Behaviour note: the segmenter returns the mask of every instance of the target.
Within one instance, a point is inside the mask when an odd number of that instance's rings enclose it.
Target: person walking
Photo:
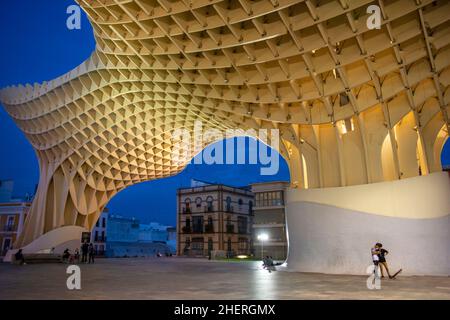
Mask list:
[[[87,241],[83,243],[81,247],[82,255],[82,263],[86,263],[87,262],[87,258],[89,247],[88,243],[87,242]]]
[[[89,262],[87,263],[94,263],[94,259],[95,251],[94,247],[92,243],[89,244],[88,252],[89,258]]]

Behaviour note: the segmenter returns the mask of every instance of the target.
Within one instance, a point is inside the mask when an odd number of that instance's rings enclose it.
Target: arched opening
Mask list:
[[[410,114],[396,124],[392,131],[392,136],[387,134],[382,145],[381,152],[381,158],[384,181],[390,181],[401,177],[401,179],[441,171],[444,165],[442,154],[444,149],[444,145],[448,139],[447,125],[439,123],[439,127],[436,126],[438,120],[432,120],[436,123],[429,124],[423,131],[421,139],[417,126],[413,125]]]
[[[252,199],[239,195],[228,195],[224,192],[222,198],[216,194],[195,193],[177,201],[177,189],[200,187],[200,182],[216,184],[222,184],[226,186],[243,187],[255,183],[275,181],[289,181],[290,175],[289,167],[284,159],[280,156],[279,171],[276,175],[268,176],[261,175],[261,163],[248,163],[251,152],[259,153],[258,141],[254,138],[244,137],[241,146],[245,146],[247,150],[243,156],[247,163],[226,164],[227,149],[223,154],[224,163],[211,164],[201,163],[195,164],[196,160],[192,159],[185,169],[176,175],[171,177],[140,183],[126,188],[116,195],[107,206],[111,212],[118,212],[124,215],[130,212],[143,222],[147,223],[155,221],[167,225],[178,225],[180,233],[176,235],[181,239],[176,249],[182,255],[214,255],[220,241],[223,245],[221,248],[227,253],[235,253],[250,254],[252,239],[251,219],[257,214],[254,210],[255,203]],[[209,152],[221,144],[226,144],[228,140],[221,140],[210,146]],[[176,203],[180,206],[186,208],[188,202],[190,210],[178,211]],[[237,150],[233,150],[236,161],[238,156]],[[203,220],[193,217],[203,215]],[[195,157],[202,157],[199,152]],[[230,234],[230,244],[227,238]],[[219,217],[223,212],[223,219]],[[151,212],[147,211],[151,206]],[[247,217],[244,222],[243,216]],[[235,148],[239,147],[237,142]]]

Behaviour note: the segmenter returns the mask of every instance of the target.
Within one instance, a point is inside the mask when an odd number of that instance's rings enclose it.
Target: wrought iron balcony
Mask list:
[[[205,233],[214,233],[214,228],[213,224],[206,224],[205,227]]]
[[[3,231],[9,232],[13,232],[17,231],[18,227],[17,225],[6,225],[2,227]]]

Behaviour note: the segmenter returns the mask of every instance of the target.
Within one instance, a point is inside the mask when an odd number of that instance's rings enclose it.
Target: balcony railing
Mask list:
[[[241,227],[240,229],[238,226],[238,233],[241,234],[247,234],[248,232],[247,233],[247,228]]]
[[[226,208],[226,212],[229,213],[233,213],[234,211],[234,210],[233,206],[228,206],[227,204]]]
[[[94,242],[96,242],[101,243],[106,242],[106,236],[104,237],[98,237],[94,238]]]
[[[205,227],[205,233],[214,233],[214,226],[211,224],[206,224]]]
[[[214,207],[211,205],[207,205],[209,206],[204,206],[204,211],[207,212],[212,212],[214,211]]]
[[[17,231],[18,226],[16,225],[7,225],[3,226],[2,230],[8,232],[12,232]]]
[[[185,233],[191,233],[191,231],[192,231],[190,226],[186,226],[182,227],[182,232]]]
[[[192,233],[203,233],[203,225],[194,225],[192,228]]]
[[[185,214],[190,214],[191,213],[191,209],[189,208],[182,208],[182,213]]]

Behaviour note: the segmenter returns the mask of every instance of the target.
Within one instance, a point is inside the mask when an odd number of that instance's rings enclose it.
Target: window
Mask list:
[[[213,242],[212,238],[208,238],[208,255],[212,253],[211,252],[213,249]]]
[[[205,226],[205,232],[210,233],[214,232],[213,224],[213,220],[211,216],[208,216],[207,224]]]
[[[185,206],[183,210],[184,213],[191,213],[190,205],[191,201],[190,198],[186,198],[185,201]]]
[[[213,210],[213,198],[210,196],[208,196],[206,200],[207,204],[207,212],[212,212]]]
[[[229,233],[234,233],[234,226],[231,221],[231,217],[229,215],[226,220],[226,232]]]
[[[266,192],[258,193],[255,195],[256,205],[257,207],[272,206],[280,206],[284,204],[282,191],[276,191],[272,192]]]
[[[268,195],[268,199],[267,204],[268,206],[272,206],[274,202],[274,192],[270,192],[266,195]]]
[[[105,231],[102,231],[101,236],[101,241],[105,241],[106,240],[105,237]]]
[[[5,231],[13,231],[14,229],[14,223],[15,217],[13,216],[8,216],[7,220],[6,229]]]
[[[98,231],[95,231],[94,241],[97,242],[98,240]]]
[[[249,201],[249,209],[248,213],[251,214],[253,213],[253,202],[251,201]]]
[[[203,254],[204,245],[204,241],[202,236],[201,238],[193,238],[192,241],[192,246],[191,250],[196,251],[199,253]]]
[[[227,245],[227,251],[230,252],[232,251],[232,243],[231,238],[228,238]]]
[[[256,205],[257,207],[261,207],[262,205],[262,200],[261,193],[257,193],[255,196]]]
[[[242,216],[238,217],[238,233],[242,234],[246,234],[247,232],[247,217],[240,217]]]
[[[226,199],[226,212],[232,212],[232,208],[231,203],[232,202],[231,197],[227,196]]]
[[[193,226],[193,232],[196,233],[202,233],[203,231],[203,224],[204,224],[203,220],[203,216],[196,216],[192,218]]]
[[[106,219],[104,216],[102,219],[102,227],[105,228],[106,226]]]
[[[238,241],[238,250],[240,254],[247,254],[249,249],[249,242],[247,238],[239,238]]]
[[[10,238],[4,238],[3,241],[1,254],[3,257],[6,253],[11,247],[12,243],[12,239]]]
[[[185,222],[185,225],[182,229],[183,232],[186,233],[190,233],[191,231],[191,222],[189,218],[187,218]]]
[[[238,205],[241,206],[243,205],[243,201],[240,197],[238,200]]]
[[[99,220],[97,220],[96,225],[96,227],[99,227]]]
[[[198,208],[200,208],[202,203],[202,199],[199,197],[197,197],[195,201],[197,209]]]

